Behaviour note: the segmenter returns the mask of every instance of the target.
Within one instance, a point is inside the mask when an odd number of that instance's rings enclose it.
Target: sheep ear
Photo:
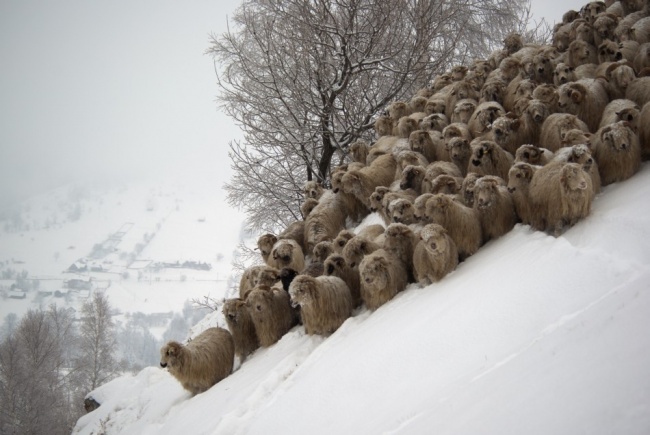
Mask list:
[[[600,135],[600,139],[602,140],[604,139],[604,135],[610,131],[611,131],[611,126],[606,126],[608,127],[603,128]]]

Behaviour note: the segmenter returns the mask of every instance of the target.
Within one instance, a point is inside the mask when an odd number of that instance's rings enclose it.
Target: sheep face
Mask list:
[[[445,142],[447,142],[452,139],[450,138],[458,137],[462,137],[463,133],[457,125],[449,125],[442,132]]]
[[[404,116],[408,116],[410,111],[407,103],[401,101],[397,101],[390,104],[388,108],[388,113],[391,118],[395,120],[398,120]]]
[[[435,221],[441,216],[445,215],[450,206],[453,199],[449,196],[445,194],[436,194],[426,202],[425,211],[425,215],[431,220]]]
[[[468,100],[464,100],[457,103],[454,109],[454,116],[452,116],[452,122],[457,122],[468,123],[470,118],[476,107],[476,104],[472,101]]]
[[[317,283],[314,278],[306,275],[300,275],[295,278],[289,287],[289,295],[291,299],[291,305],[294,307],[308,305],[312,303],[317,292]]]
[[[413,237],[413,232],[407,225],[400,223],[391,223],[386,229],[385,233],[385,237],[384,248],[387,250],[391,249],[398,245],[397,240],[406,237]]]
[[[599,63],[614,61],[618,60],[617,57],[618,48],[618,44],[610,40],[606,40],[598,46],[598,59]]]
[[[561,86],[558,90],[558,107],[564,111],[572,114],[578,106],[582,103],[587,92],[586,88],[581,83],[568,83]]]
[[[470,160],[473,165],[478,167],[483,163],[489,160],[495,146],[497,145],[489,141],[482,141],[472,146],[472,154]],[[496,134],[496,129],[499,128],[503,132],[508,132],[501,126],[495,125],[495,136]],[[505,118],[499,118],[495,123],[502,119]],[[503,137],[504,133],[501,133],[501,137]]]
[[[399,223],[405,222],[406,223],[411,223],[415,221],[413,210],[413,206],[411,202],[405,199],[401,198],[394,201],[390,203],[389,208],[389,214],[391,218],[392,222]]]
[[[391,117],[386,115],[381,115],[383,116],[378,117],[375,123],[375,129],[376,133],[380,136],[387,136],[392,135],[393,131],[394,122]]]
[[[241,322],[243,316],[242,311],[246,309],[245,301],[238,299],[228,299],[224,304],[222,308],[222,312],[227,320],[233,324],[237,324]]]
[[[555,85],[559,86],[561,85],[575,80],[574,68],[564,63],[559,63],[556,67],[554,71],[554,81]]]
[[[269,233],[263,235],[259,238],[257,242],[257,246],[261,253],[264,258],[268,258],[271,253],[273,247],[277,241],[277,237],[274,235]]]
[[[352,194],[356,196],[362,196],[362,182],[360,174],[355,171],[351,171],[344,174],[341,180],[341,187],[345,193]]]
[[[280,266],[285,267],[291,264],[295,253],[294,251],[296,247],[291,243],[280,241],[274,248],[271,253],[272,257]]]
[[[422,230],[420,234],[421,239],[424,245],[425,250],[432,256],[438,256],[445,255],[445,253],[449,251],[449,239],[446,237],[447,233],[445,229],[441,225],[435,224],[427,224]]]
[[[402,170],[402,175],[400,181],[400,189],[405,190],[410,188],[414,188],[418,179],[421,180],[424,178],[425,168],[420,166],[409,165]],[[383,194],[382,197],[383,200]]]
[[[562,145],[567,146],[575,145],[580,144],[588,144],[591,139],[591,133],[587,133],[579,129],[572,129],[564,131],[561,135],[561,141]]]
[[[589,185],[587,179],[588,175],[583,171],[580,165],[573,163],[569,163],[562,168],[560,180],[565,190],[570,191],[583,190],[587,189]]]
[[[422,157],[421,153],[418,153],[414,151],[407,150],[403,150],[398,153],[397,158],[399,168],[402,170],[408,166],[411,165],[415,166],[419,165],[428,164]]]
[[[468,157],[471,152],[468,140],[461,137],[457,137],[452,139],[447,143],[447,147],[450,156],[453,161],[462,161]]]
[[[473,206],[475,198],[475,188],[476,182],[480,177],[480,175],[473,173],[469,173],[464,179],[460,189],[463,193],[463,199],[466,206],[471,207]]]
[[[180,369],[182,366],[182,346],[180,343],[172,341],[163,346],[160,351],[161,355],[160,365],[163,369],[169,367],[170,371],[174,369]]]
[[[534,173],[533,167],[529,163],[519,162],[510,168],[509,172],[508,191],[512,193],[516,191],[518,187],[519,188],[529,185],[531,180]]]
[[[542,84],[537,86],[533,92],[533,99],[539,100],[546,104],[550,107],[554,107],[557,103],[558,96],[557,93],[557,86],[550,84]]]
[[[606,127],[601,132],[601,140],[603,144],[609,147],[616,152],[624,152],[628,151],[631,145],[631,140],[630,136],[631,130],[622,122],[620,122]]]
[[[354,237],[354,233],[347,230],[342,230],[337,236],[334,240],[332,244],[334,252],[338,252],[340,253],[349,240]]]
[[[593,24],[596,19],[597,15],[605,11],[606,7],[604,2],[600,1],[592,1],[583,6],[580,12],[582,17],[589,23]]]
[[[409,137],[412,132],[418,130],[419,126],[419,121],[413,118],[407,117],[402,117],[398,122],[398,129],[400,137]]]
[[[410,102],[410,106],[413,113],[420,112],[424,112],[426,104],[428,101],[428,99],[424,97],[420,96],[415,96]]]
[[[413,206],[414,210],[414,218],[420,222],[425,216],[426,204],[429,199],[433,197],[433,194],[427,193],[417,197],[414,202]]]
[[[617,117],[620,121],[625,121],[633,125],[638,125],[638,120],[640,113],[638,106],[626,108],[616,113]]]
[[[385,194],[389,192],[388,188],[384,186],[378,186],[369,198],[370,208],[370,212],[376,212],[382,208],[382,202]]]
[[[534,145],[526,144],[519,147],[516,152],[516,161],[521,162],[532,164],[540,164],[540,161],[544,154],[542,149]]]
[[[431,140],[428,132],[423,130],[412,131],[409,137],[409,147],[412,151],[424,154],[424,150],[427,145]]]
[[[499,183],[491,177],[483,177],[477,181],[474,192],[475,198],[475,205],[480,209],[486,209],[490,207],[494,204],[495,200],[499,193],[498,188]]]
[[[525,112],[535,123],[541,126],[546,118],[551,114],[551,112],[548,105],[539,100],[534,99],[529,101],[526,107]]]
[[[445,174],[441,174],[434,179],[431,183],[431,188],[430,192],[434,194],[438,193],[453,194],[457,193],[460,188],[456,179],[452,176]]]
[[[421,122],[421,128],[426,131],[434,130],[438,131],[442,131],[448,124],[447,118],[444,114],[440,113],[435,113],[425,117]]]
[[[592,52],[593,46],[587,42],[579,40],[575,40],[570,44],[569,49],[569,57],[571,66],[576,67],[588,63],[595,63],[597,60],[597,53]]]
[[[521,124],[519,119],[512,117],[515,115],[511,113],[511,116],[507,115],[501,117],[494,121],[492,126],[492,130],[494,134],[495,142],[499,144],[506,144],[519,128]],[[477,163],[475,166],[479,166]],[[484,141],[483,145],[486,143]]]
[[[246,306],[252,316],[261,316],[273,309],[273,292],[270,287],[264,286],[258,286],[247,295],[246,302]]]
[[[334,173],[333,173],[331,177],[332,190],[334,193],[338,193],[341,189],[342,185],[342,180],[343,176],[347,173],[344,171],[338,171]]]
[[[323,187],[319,182],[315,181],[309,181],[305,183],[303,188],[304,198],[311,198],[318,199],[323,193]]]
[[[387,259],[383,257],[377,256],[366,262],[365,265],[360,271],[360,279],[368,286],[377,289],[382,289],[388,286],[390,282],[390,266]]]
[[[506,88],[502,81],[495,80],[487,83],[483,86],[481,90],[480,97],[481,101],[492,101],[497,102],[502,105],[503,101],[503,98]]]
[[[534,81],[527,79],[520,81],[516,88],[515,93],[516,99],[528,98],[532,98],[533,91],[537,85]]]

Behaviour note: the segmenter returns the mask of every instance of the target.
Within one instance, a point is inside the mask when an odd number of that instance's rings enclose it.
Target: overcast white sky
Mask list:
[[[193,175],[212,168],[226,181],[229,169],[226,144],[240,133],[228,118],[216,111],[215,97],[217,93],[211,57],[203,54],[208,45],[208,34],[224,32],[227,16],[239,4],[238,0],[198,0],[183,2],[176,0],[99,1],[77,0],[0,0],[0,180],[0,207],[15,199],[73,180],[94,176],[118,178],[155,171],[164,173],[172,168],[192,166]],[[578,9],[584,2],[534,0],[534,13],[557,21],[568,8]]]

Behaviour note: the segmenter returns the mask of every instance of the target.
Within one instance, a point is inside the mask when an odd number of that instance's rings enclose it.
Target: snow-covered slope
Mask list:
[[[302,327],[296,327],[271,348],[258,350],[230,376],[205,393],[191,397],[171,375],[156,367],[147,368],[133,378],[115,380],[92,393],[103,406],[80,419],[73,433],[88,434],[99,432],[129,434],[460,434],[577,434],[650,434],[650,236],[650,165],[645,164],[640,173],[624,183],[609,186],[596,198],[591,215],[557,239],[518,224],[508,235],[489,243],[439,283],[421,289],[413,285],[375,312],[360,311],[330,337],[306,336]],[[216,313],[196,329],[224,323]]]

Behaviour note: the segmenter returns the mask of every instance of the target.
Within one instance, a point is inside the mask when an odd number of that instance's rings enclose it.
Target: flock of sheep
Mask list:
[[[468,66],[457,66],[442,74],[409,101],[393,102],[374,123],[378,139],[371,145],[359,140],[350,146],[351,163],[333,169],[330,190],[313,181],[305,183],[304,220],[292,223],[280,235],[266,234],[259,238],[258,247],[265,265],[248,268],[240,281],[239,298],[227,299],[222,309],[230,331],[212,327],[184,346],[172,341],[161,349],[162,363],[193,394],[204,391],[231,373],[235,354],[242,361],[259,346],[271,346],[298,323],[304,325],[306,334],[332,334],[361,304],[374,311],[412,283],[424,286],[438,281],[487,242],[509,232],[518,221],[556,236],[589,214],[592,201],[602,186],[629,178],[639,170],[642,159],[650,157],[650,6],[645,0],[590,2],[579,11],[568,11],[555,29],[552,45],[523,44],[521,36],[511,33],[504,42],[504,48]],[[386,225],[369,225],[356,234],[349,229],[373,211],[379,214]]]

